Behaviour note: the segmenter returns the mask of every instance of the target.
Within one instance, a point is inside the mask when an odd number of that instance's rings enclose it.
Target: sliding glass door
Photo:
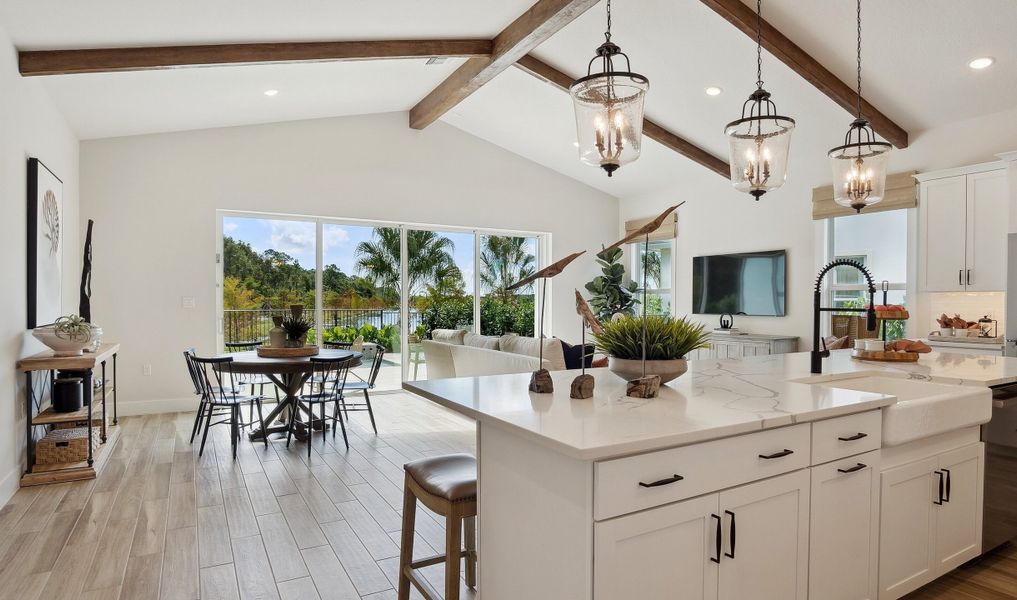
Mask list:
[[[480,330],[483,335],[501,335],[512,333],[531,337],[535,335],[535,286],[531,284],[512,290],[507,289],[519,281],[531,275],[538,269],[538,238],[482,234],[479,238],[480,250],[479,255],[480,267],[479,276],[481,293],[480,308]]]

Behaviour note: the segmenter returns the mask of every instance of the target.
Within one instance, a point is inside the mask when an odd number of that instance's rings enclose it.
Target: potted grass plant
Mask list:
[[[284,319],[281,326],[285,330],[286,336],[285,347],[296,348],[301,348],[305,346],[308,332],[311,328],[311,323],[300,316],[292,315]]]
[[[689,352],[709,346],[707,333],[704,325],[689,321],[687,317],[679,318],[668,316],[646,316],[645,321],[646,350],[645,359],[645,375],[659,375],[662,383],[670,381],[684,374],[688,368],[686,357]],[[629,381],[644,376],[643,357],[643,318],[624,316],[602,323],[603,332],[595,336],[596,348],[609,356],[609,370]]]

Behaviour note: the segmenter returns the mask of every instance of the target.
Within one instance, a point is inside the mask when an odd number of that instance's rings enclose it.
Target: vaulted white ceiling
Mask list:
[[[175,130],[407,110],[461,63],[457,59],[433,66],[417,60],[218,67],[46,78],[45,85],[77,133],[84,139]],[[86,2],[10,0],[0,4],[0,22],[20,49],[274,41],[492,37],[536,0],[481,2],[474,0],[342,0],[248,0],[243,3],[197,0],[155,3],[120,0]],[[1017,90],[1017,39],[1011,34],[1017,11],[1014,0],[863,0],[865,97],[917,139],[930,127],[1014,107]],[[742,103],[755,84],[754,42],[697,0],[614,0],[614,39],[631,56],[633,68],[651,78],[646,111],[650,118],[717,155],[726,155],[723,125],[738,116]],[[651,192],[691,178],[724,179],[646,139],[642,158],[610,178],[577,162],[572,108],[567,94],[512,68],[457,106],[444,121],[621,198]],[[854,82],[854,2],[847,0],[765,0],[763,16],[847,83]],[[817,157],[843,135],[851,116],[765,52],[764,79],[781,111],[799,121],[792,156]],[[604,15],[602,4],[591,9],[539,47],[533,54],[570,75],[580,75],[602,38]],[[997,64],[983,72],[970,70],[966,62],[977,56],[994,56]],[[721,96],[707,97],[703,88],[713,85],[723,88]],[[278,97],[264,97],[264,89],[279,89]]]

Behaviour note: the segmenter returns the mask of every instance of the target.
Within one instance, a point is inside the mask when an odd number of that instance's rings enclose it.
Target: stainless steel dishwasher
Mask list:
[[[986,445],[983,526],[983,553],[1011,540],[1017,539],[1017,383],[992,388],[993,394],[992,420],[982,426],[982,438]]]

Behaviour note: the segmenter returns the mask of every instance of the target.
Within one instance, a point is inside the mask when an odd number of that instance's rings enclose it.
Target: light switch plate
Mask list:
[[[182,308],[187,309],[195,309],[196,305],[195,297],[191,296],[183,296],[181,299]]]

